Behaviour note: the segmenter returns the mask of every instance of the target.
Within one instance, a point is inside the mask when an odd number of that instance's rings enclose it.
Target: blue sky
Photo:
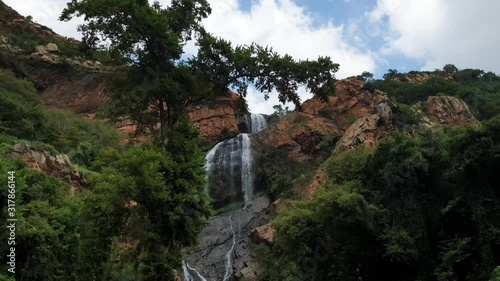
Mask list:
[[[401,72],[416,70],[433,70],[449,63],[455,64],[459,68],[476,68],[500,73],[500,37],[496,28],[500,25],[500,1],[496,0],[296,0],[209,0],[212,7],[212,15],[203,22],[207,30],[236,44],[248,44],[255,43],[271,46],[279,53],[287,53],[298,59],[315,59],[319,56],[329,56],[341,65],[336,77],[343,78],[369,71],[380,77],[390,69],[396,69]],[[68,0],[2,0],[24,15],[32,15],[35,21],[50,27],[60,34],[71,37],[80,38],[76,28],[83,19],[77,19],[67,23],[61,23],[57,19]],[[270,101],[264,101],[262,94],[251,88],[247,99],[252,112],[272,113],[272,106],[278,103],[276,94],[271,94]],[[188,55],[197,54],[194,44],[188,44],[185,49]],[[312,95],[303,89],[298,92],[304,101]],[[163,5],[169,5],[170,0],[158,0]]]

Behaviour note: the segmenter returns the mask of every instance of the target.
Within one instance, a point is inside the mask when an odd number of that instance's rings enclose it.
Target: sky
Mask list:
[[[495,0],[295,0],[209,0],[212,8],[212,15],[203,22],[209,32],[238,44],[249,44],[253,42],[272,47],[281,54],[287,53],[298,59],[315,59],[319,56],[330,56],[333,61],[340,64],[340,68],[336,75],[339,79],[369,71],[379,78],[390,69],[396,69],[400,72],[415,70],[434,70],[450,63],[454,64],[459,68],[476,68],[500,73],[500,38],[498,28],[500,24],[500,1]],[[61,22],[57,20],[68,0],[2,0],[23,15],[30,15],[39,23],[48,26],[61,35],[80,39],[81,35],[77,33],[77,26],[84,20],[78,19],[68,22]],[[274,92],[268,101],[263,100],[264,95],[250,87],[247,99],[251,111],[257,113],[273,113],[273,105],[278,104],[277,96]],[[195,54],[196,50],[191,43],[184,48],[188,55]],[[303,89],[299,89],[300,96],[304,101],[312,96]],[[169,0],[159,0],[161,4],[168,5]]]

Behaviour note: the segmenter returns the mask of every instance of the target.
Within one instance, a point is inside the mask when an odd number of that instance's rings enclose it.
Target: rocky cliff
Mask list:
[[[340,136],[347,132],[348,136],[343,137],[341,141],[342,145],[338,150],[343,150],[361,143],[365,143],[372,146],[392,128],[390,102],[386,94],[378,90],[372,91],[365,89],[365,82],[353,78],[336,81],[335,92],[325,100],[314,98],[307,101],[303,104],[303,111],[291,113],[285,116],[274,126],[262,134],[258,136],[258,141],[262,144],[273,148],[286,150],[291,158],[300,161],[312,158],[319,149],[320,143],[328,136],[336,135]]]

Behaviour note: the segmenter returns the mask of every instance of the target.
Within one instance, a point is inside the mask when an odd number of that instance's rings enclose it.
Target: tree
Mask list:
[[[93,167],[99,172],[91,180],[96,189],[86,199],[86,218],[95,225],[94,233],[89,233],[88,236],[99,237],[105,247],[112,249],[111,240],[132,241],[131,257],[123,262],[131,265],[139,280],[149,281],[160,280],[172,280],[171,271],[181,265],[182,248],[194,245],[211,212],[208,195],[205,191],[205,184],[204,158],[197,146],[198,132],[184,120],[176,124],[169,137],[173,152],[165,153],[152,147],[139,147],[120,153],[115,150],[109,150],[99,155]]]
[[[252,84],[267,97],[272,90],[278,90],[280,102],[290,101],[300,106],[300,99],[296,91],[303,84],[316,95],[324,96],[333,88],[334,74],[338,69],[338,64],[333,63],[330,58],[322,57],[315,61],[297,61],[288,55],[280,56],[270,48],[256,45],[232,47],[230,42],[216,38],[206,32],[201,24],[201,20],[207,17],[211,11],[207,0],[174,0],[167,8],[161,7],[157,1],[150,5],[147,0],[72,0],[59,18],[66,21],[76,16],[84,16],[85,22],[79,28],[87,45],[97,49],[105,49],[129,64],[125,71],[116,75],[114,86],[110,92],[112,103],[112,114],[116,116],[126,116],[138,122],[140,132],[149,132],[158,137],[165,144],[169,130],[187,113],[187,108],[192,104],[222,94],[229,87],[236,87],[241,96],[245,96],[248,85]],[[180,61],[184,44],[188,39],[196,39],[199,47],[198,55],[186,61]]]
[[[450,75],[454,75],[458,70],[458,69],[455,65],[451,64],[448,64],[443,67],[443,72],[446,74]]]
[[[367,71],[365,71],[360,75],[359,75],[355,77],[365,82],[371,82],[373,79],[374,74],[373,76],[373,74]]]
[[[273,107],[274,111],[275,109],[274,114],[281,115],[285,115],[289,112],[290,112],[289,108],[287,105],[284,109],[283,106],[280,104],[276,104],[278,105],[274,105]]]
[[[390,69],[389,68],[388,73],[384,74],[383,77],[384,80],[390,80],[397,77],[399,73],[396,69]]]

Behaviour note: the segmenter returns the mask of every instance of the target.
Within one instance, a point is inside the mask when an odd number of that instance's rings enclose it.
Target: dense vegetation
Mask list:
[[[194,1],[174,0],[168,7],[137,0],[109,0],[82,1],[72,0],[62,14],[61,21],[83,15],[86,19],[80,30],[84,36],[83,42],[78,44],[55,37],[48,38],[40,37],[29,17],[24,20],[21,32],[6,34],[11,43],[23,50],[16,55],[5,51],[0,52],[0,66],[13,72],[2,71],[0,79],[0,135],[1,141],[0,170],[6,175],[9,170],[16,170],[18,218],[16,280],[167,280],[173,277],[173,269],[180,267],[183,248],[193,245],[211,212],[210,201],[205,191],[205,177],[203,153],[199,147],[199,133],[189,125],[186,108],[193,103],[214,97],[226,91],[228,87],[238,88],[239,94],[245,96],[247,87],[250,83],[263,92],[278,90],[281,101],[301,102],[295,90],[302,84],[318,95],[324,95],[333,82],[338,66],[328,58],[320,58],[316,61],[298,61],[257,45],[233,47],[230,42],[212,36],[203,29],[201,22],[211,11],[207,1],[201,0]],[[139,123],[139,133],[152,134],[152,144],[139,147],[124,147],[114,129],[103,123],[84,120],[64,111],[43,108],[38,94],[49,86],[38,80],[25,69],[23,62],[36,46],[50,42],[59,44],[61,58],[87,57],[96,58],[102,53],[114,64],[126,66],[115,71],[107,88],[110,99],[109,117],[131,119]],[[32,149],[52,154],[67,153],[84,174],[83,189],[75,194],[70,193],[70,186],[64,180],[33,171],[24,162],[10,160],[11,147],[18,143],[28,143]],[[200,47],[198,55],[185,61],[181,61],[184,43],[194,37]],[[2,185],[2,202],[6,201],[6,185]],[[2,207],[2,221],[6,220],[6,208]],[[0,235],[4,241],[8,234],[4,228]],[[2,270],[6,267],[6,257],[2,255]],[[6,244],[2,244],[0,251],[6,252]],[[73,67],[68,63],[56,67]]]
[[[16,171],[17,197],[16,201],[18,223],[16,247],[17,257],[15,280],[160,280],[171,275],[173,269],[179,266],[183,247],[194,244],[207,216],[211,214],[208,195],[204,194],[204,155],[198,147],[198,132],[186,122],[179,122],[172,131],[169,147],[174,153],[150,146],[130,148],[122,146],[122,141],[115,128],[103,122],[85,120],[65,111],[44,108],[37,92],[30,81],[19,79],[8,71],[0,71],[0,171],[6,179],[7,171]],[[67,153],[84,175],[82,184],[85,190],[71,196],[70,185],[62,178],[56,178],[30,169],[24,162],[11,160],[10,155],[12,145],[26,142],[34,151],[45,151],[50,154]],[[2,255],[0,280],[9,280],[6,275],[6,256]],[[2,183],[0,201],[7,202],[7,185]],[[8,233],[4,228],[0,233],[0,239],[6,242]],[[1,253],[7,253],[8,245],[2,242],[0,249]],[[1,221],[6,221],[6,208],[2,207]]]
[[[211,13],[206,0],[175,0],[166,8],[140,0],[106,0],[84,1],[72,0],[61,16],[62,21],[82,14],[86,19],[81,28],[85,41],[77,46],[58,40],[62,56],[80,56],[128,66],[113,75],[110,85],[110,118],[131,118],[141,125],[142,133],[152,133],[152,144],[133,147],[125,145],[113,126],[103,122],[85,120],[65,111],[44,108],[38,93],[47,86],[29,76],[14,55],[0,52],[0,67],[13,69],[0,71],[0,174],[4,179],[8,171],[16,171],[17,197],[17,262],[15,278],[6,275],[6,255],[0,257],[0,280],[63,281],[112,280],[172,280],[173,270],[180,267],[183,248],[194,245],[211,212],[210,200],[205,192],[205,174],[198,133],[187,121],[187,109],[191,104],[212,98],[233,87],[244,98],[248,86],[253,85],[266,96],[271,90],[278,90],[280,102],[301,103],[296,88],[304,85],[317,96],[323,97],[330,92],[338,66],[328,58],[302,62],[257,45],[237,46],[207,33],[200,22]],[[459,70],[448,64],[441,70],[426,74],[432,77],[418,84],[408,80],[418,73],[400,74],[391,69],[382,80],[374,80],[370,73],[363,73],[359,78],[368,81],[366,88],[384,90],[399,104],[394,114],[396,129],[417,125],[420,118],[411,107],[432,95],[450,95],[463,98],[478,118],[485,121],[481,129],[448,128],[442,131],[421,133],[417,138],[397,135],[374,150],[356,149],[338,157],[328,157],[339,136],[327,136],[311,163],[285,162],[286,156],[282,151],[261,150],[258,157],[257,180],[274,197],[297,198],[293,187],[306,185],[312,178],[319,163],[327,159],[323,166],[328,176],[327,182],[312,200],[287,201],[274,222],[279,234],[273,247],[257,246],[255,250],[261,262],[264,280],[361,280],[498,281],[500,276],[500,180],[496,174],[500,165],[500,113],[500,76],[473,69]],[[65,152],[83,175],[82,190],[72,195],[68,181],[31,170],[27,164],[10,158],[12,146],[26,142],[32,149],[56,155]],[[39,38],[31,31],[28,17],[25,23],[28,32],[8,34],[13,44],[24,48],[22,55],[29,54],[36,45],[54,42],[54,38]],[[185,41],[194,38],[199,46],[199,55],[182,61]],[[0,201],[6,202],[7,186],[1,180]],[[287,114],[289,108],[276,106],[277,114]],[[0,233],[0,241],[8,241],[5,227]],[[2,205],[1,221],[7,221],[6,207]],[[7,243],[0,243],[0,253],[7,253]],[[307,120],[295,118],[298,126]]]
[[[442,70],[438,70],[431,72],[419,72],[399,73],[395,70],[391,70],[384,75],[384,79],[375,80],[368,78],[369,83],[368,87],[372,87],[386,92],[397,101],[407,105],[411,105],[420,101],[424,101],[427,97],[439,95],[454,96],[461,98],[468,104],[473,114],[480,120],[486,120],[494,116],[500,112],[500,77],[494,73],[485,71],[478,69],[466,69],[458,70],[454,65],[445,65]],[[411,82],[411,79],[420,76],[426,75],[430,78],[420,83]]]
[[[309,201],[290,201],[279,214],[274,223],[278,231],[277,241],[272,249],[260,245],[256,250],[261,259],[267,280],[489,280],[497,280],[500,261],[500,181],[497,175],[500,164],[500,116],[489,120],[480,130],[452,128],[439,132],[429,132],[416,139],[401,136],[382,144],[375,150],[359,149],[351,151],[339,157],[332,157],[323,165],[328,176],[328,183]]]

